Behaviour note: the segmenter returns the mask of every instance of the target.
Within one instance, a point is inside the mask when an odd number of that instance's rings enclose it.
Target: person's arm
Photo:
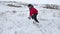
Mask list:
[[[30,14],[31,17],[34,15],[35,9],[31,9]]]

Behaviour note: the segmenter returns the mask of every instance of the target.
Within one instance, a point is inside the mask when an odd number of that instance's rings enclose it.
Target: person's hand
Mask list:
[[[29,19],[31,19],[30,15],[28,18]]]

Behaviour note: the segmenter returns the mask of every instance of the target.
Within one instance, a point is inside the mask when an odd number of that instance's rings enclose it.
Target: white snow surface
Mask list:
[[[40,28],[39,28],[35,25],[33,24],[33,20],[30,20],[28,19],[29,15],[29,11],[28,7],[20,7],[22,8],[11,7],[4,5],[0,4],[0,34],[60,34],[60,10],[54,10],[56,9],[52,10],[54,9],[48,9],[42,8],[38,6],[34,7],[37,9],[38,9],[39,13],[38,15],[38,19],[40,23],[39,24]]]
[[[58,4],[59,5],[60,4],[60,0],[0,0],[1,1],[16,1],[20,2],[21,1],[26,3],[30,3],[41,4]]]

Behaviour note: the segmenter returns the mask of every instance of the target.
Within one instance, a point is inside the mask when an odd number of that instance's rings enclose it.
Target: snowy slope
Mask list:
[[[50,1],[46,0],[29,0],[31,1],[27,0],[0,0],[1,1],[16,1],[20,2],[20,1],[28,3],[32,3],[41,4],[58,4],[59,5],[60,4],[60,0],[48,0]]]
[[[28,18],[29,14],[29,11],[27,7],[18,8],[14,7],[10,7],[0,4],[0,34],[60,34],[60,10],[55,10],[42,8],[38,6],[35,7],[39,10],[39,12],[38,19],[40,23],[39,22],[40,27],[41,28],[39,28],[31,22],[33,22],[33,20],[29,20]],[[23,11],[23,9],[24,9],[24,10]]]

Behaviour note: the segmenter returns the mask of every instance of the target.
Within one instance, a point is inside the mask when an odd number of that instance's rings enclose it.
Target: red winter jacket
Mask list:
[[[31,8],[30,9],[30,16],[33,16],[34,14],[38,14],[38,10],[33,7]]]

